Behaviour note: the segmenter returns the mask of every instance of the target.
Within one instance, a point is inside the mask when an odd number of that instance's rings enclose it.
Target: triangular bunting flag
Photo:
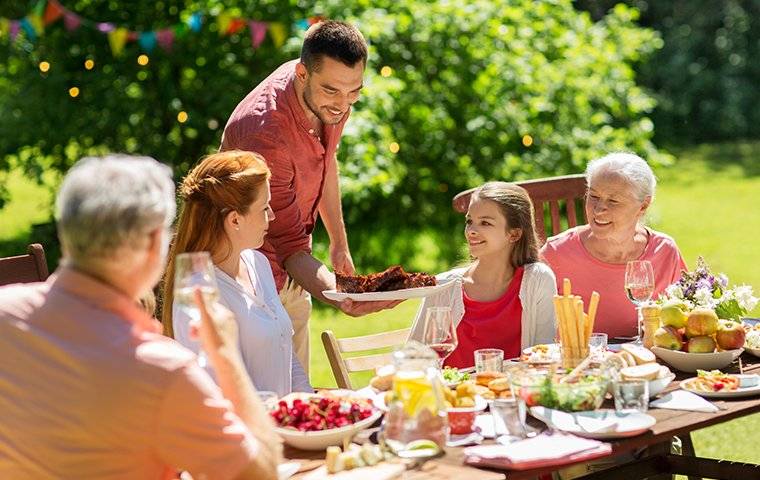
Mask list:
[[[232,16],[223,12],[218,15],[217,20],[219,35],[222,36],[226,35],[230,24],[232,20]]]
[[[267,29],[267,23],[263,22],[255,21],[249,21],[249,27],[251,35],[251,42],[254,49],[258,48],[263,41],[265,37]]]
[[[133,42],[137,41],[139,37],[139,33],[134,31],[129,31],[127,37],[127,41],[129,42]]]
[[[20,32],[20,22],[16,20],[12,20],[10,23],[9,28],[9,37],[11,41],[15,41],[16,37],[17,37],[19,32]]]
[[[112,52],[114,56],[119,56],[123,50],[129,33],[126,28],[116,28],[116,29],[108,33],[108,39]]]
[[[46,5],[46,0],[38,0],[33,10],[33,13],[38,16],[41,17],[43,16],[45,11]]]
[[[302,30],[306,30],[309,28],[310,24],[309,20],[305,19],[303,19],[296,22],[295,23],[295,28],[298,29]]]
[[[193,32],[198,32],[201,30],[202,22],[202,15],[199,13],[193,13],[188,20],[188,25]]]
[[[71,12],[66,11],[64,14],[64,23],[68,31],[73,31],[78,29],[81,24],[81,18],[77,15]]]
[[[167,52],[171,50],[173,45],[174,38],[174,34],[173,30],[169,29],[164,29],[156,32],[156,36],[158,44]]]
[[[320,22],[324,20],[326,18],[322,16],[313,16],[315,17],[310,17],[308,21],[310,26]]]
[[[279,22],[273,22],[269,24],[269,32],[274,44],[276,48],[280,48],[284,43],[287,37],[287,33],[285,25]]]
[[[149,31],[151,32],[143,32],[139,34],[138,42],[142,49],[147,53],[151,53],[156,46],[157,40],[155,32]]]
[[[30,41],[36,41],[37,35],[35,29],[30,22],[28,17],[25,17],[19,22],[21,29],[23,29],[27,36]]]
[[[43,17],[44,24],[48,25],[56,21],[62,16],[64,12],[62,6],[55,0],[49,0],[46,7]]]
[[[97,24],[97,28],[101,33],[105,33],[106,34],[111,32],[115,30],[116,28],[114,24],[109,22],[101,22]]]
[[[10,23],[9,19],[5,18],[0,18],[0,38],[3,38],[9,31]]]
[[[226,32],[229,35],[235,34],[241,30],[245,27],[245,23],[244,19],[240,18],[233,18],[230,22]]]
[[[42,36],[44,33],[44,23],[43,18],[35,13],[28,16],[29,22],[34,29],[37,36]]]

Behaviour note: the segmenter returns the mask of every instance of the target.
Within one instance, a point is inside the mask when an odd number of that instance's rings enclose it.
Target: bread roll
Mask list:
[[[640,345],[632,344],[621,344],[622,351],[630,353],[633,357],[637,365],[656,362],[656,358],[654,354],[648,349]]]
[[[625,368],[621,370],[621,374],[625,380],[641,379],[649,381],[657,378],[660,371],[660,366],[655,363],[647,363],[644,364]]]
[[[505,377],[501,377],[493,380],[488,383],[488,388],[493,391],[497,393],[509,390],[510,388],[508,379]]]

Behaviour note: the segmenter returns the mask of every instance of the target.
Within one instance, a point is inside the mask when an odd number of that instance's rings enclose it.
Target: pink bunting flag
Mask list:
[[[156,32],[156,38],[159,45],[167,52],[171,50],[172,48],[175,35],[173,29],[164,29]]]
[[[114,24],[109,22],[101,22],[97,24],[97,29],[102,33],[109,33],[115,30],[116,28]]]
[[[249,27],[251,35],[251,42],[254,49],[258,48],[263,41],[265,37],[267,29],[267,23],[263,22],[255,21],[249,21]]]
[[[78,29],[81,24],[81,18],[73,12],[66,11],[64,14],[64,23],[67,30],[72,31]]]
[[[20,22],[17,20],[13,20],[10,22],[9,33],[9,37],[11,41],[15,40],[20,31]]]

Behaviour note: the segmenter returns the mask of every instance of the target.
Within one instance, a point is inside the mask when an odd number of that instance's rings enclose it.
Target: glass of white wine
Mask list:
[[[638,336],[635,343],[642,344],[642,320],[641,307],[650,300],[653,294],[655,286],[655,281],[653,268],[651,262],[646,260],[635,260],[627,262],[626,267],[624,287],[627,297],[637,307],[637,326]]]
[[[200,321],[200,312],[195,300],[195,290],[199,289],[206,304],[209,308],[219,300],[219,292],[212,261],[208,252],[189,252],[176,255],[175,262],[174,295],[175,306],[190,319],[191,323],[196,323]],[[206,356],[201,347],[199,347],[198,362],[201,367],[205,368],[207,364]]]
[[[450,307],[431,307],[427,309],[423,335],[423,343],[432,349],[438,356],[438,362],[439,368],[443,368],[443,362],[456,348],[458,344],[458,339]]]

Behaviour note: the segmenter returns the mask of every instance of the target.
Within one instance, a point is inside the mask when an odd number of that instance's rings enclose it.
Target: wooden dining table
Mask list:
[[[760,465],[696,457],[691,446],[689,432],[760,412],[760,396],[731,399],[709,399],[720,409],[714,413],[710,413],[652,408],[647,413],[656,419],[656,424],[643,434],[634,437],[610,441],[612,452],[606,457],[594,461],[598,466],[599,460],[617,460],[612,466],[603,470],[590,472],[581,477],[585,480],[616,478],[624,479],[653,478],[658,475],[668,479],[671,474],[680,474],[696,478],[700,477],[731,480],[760,479]],[[457,478],[472,480],[507,479],[512,480],[536,478],[546,474],[573,466],[573,463],[520,471],[476,468],[464,464],[464,447],[447,447],[443,455],[404,473],[401,478],[409,479],[428,478],[432,479]],[[285,456],[290,460],[301,461],[301,470],[292,478],[299,479],[308,475],[308,471],[320,466],[324,459],[324,452],[307,452],[286,447]],[[744,373],[760,373],[760,358],[745,353],[740,357]],[[670,454],[670,443],[674,435],[686,440],[683,455]],[[659,396],[678,389],[681,381],[694,375],[673,370],[677,377]],[[729,373],[739,373],[739,360],[722,371]],[[612,402],[608,398],[602,408],[613,408]],[[760,444],[760,431],[756,439],[742,439]],[[493,440],[485,440],[484,444],[493,443]]]

